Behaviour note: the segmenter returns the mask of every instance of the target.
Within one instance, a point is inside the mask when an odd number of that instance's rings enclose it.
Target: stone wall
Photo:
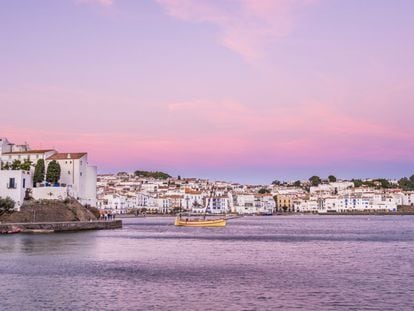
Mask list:
[[[76,231],[91,230],[96,230],[117,229],[122,228],[122,220],[114,220],[112,221],[102,221],[80,222],[58,222],[36,223],[16,223],[0,224],[0,232],[12,230],[12,228],[18,228],[25,232],[30,232],[34,230],[52,230],[55,232]]]

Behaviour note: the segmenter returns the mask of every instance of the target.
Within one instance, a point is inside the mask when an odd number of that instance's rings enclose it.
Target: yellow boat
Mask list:
[[[194,227],[225,227],[226,225],[227,220],[225,219],[212,219],[208,220],[198,219],[186,219],[178,217],[176,217],[175,220],[175,226]]]

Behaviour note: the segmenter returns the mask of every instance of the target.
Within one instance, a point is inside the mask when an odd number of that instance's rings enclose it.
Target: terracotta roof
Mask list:
[[[40,154],[53,151],[56,151],[52,149],[47,149],[45,150],[32,150],[17,152],[7,152],[2,154],[5,155],[10,155],[33,154]]]
[[[79,153],[57,153],[48,158],[47,160],[70,160],[70,159],[74,160],[82,158],[84,156],[88,154],[85,152],[81,152]]]

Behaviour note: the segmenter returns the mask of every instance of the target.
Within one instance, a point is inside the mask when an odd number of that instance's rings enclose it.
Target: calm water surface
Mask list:
[[[124,228],[120,230],[61,234],[0,236],[0,310],[273,310],[278,308],[286,310],[414,310],[414,216],[367,217],[294,216],[289,217],[253,217],[231,220],[226,228],[179,228],[172,226],[172,218],[145,218],[124,220]]]

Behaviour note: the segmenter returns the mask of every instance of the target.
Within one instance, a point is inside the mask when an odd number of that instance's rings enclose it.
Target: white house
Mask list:
[[[207,213],[208,212],[209,212],[213,214],[221,214],[230,212],[230,208],[229,197],[227,196],[222,196],[214,195],[216,196],[211,196],[206,198]]]
[[[310,213],[314,213],[318,212],[319,206],[318,201],[314,199],[310,200],[296,199],[294,202],[294,210],[297,212]]]
[[[32,188],[32,175],[29,171],[17,170],[0,170],[0,197],[5,198],[10,197],[15,203],[15,210],[19,211],[25,197],[27,189]]]
[[[81,204],[85,204],[96,207],[96,196],[97,168],[94,166],[88,166],[88,157],[87,153],[84,152],[80,153],[56,153],[46,159],[46,168],[53,160],[60,164],[61,172],[60,183],[69,187],[69,194],[77,199]]]
[[[274,211],[276,207],[276,203],[272,195],[270,194],[256,194],[255,197],[255,203],[256,213],[261,214],[273,214]]]
[[[403,205],[409,205],[413,206],[414,204],[414,191],[409,191],[411,192],[405,192],[403,195]]]
[[[204,196],[202,192],[200,191],[190,189],[185,189],[182,205],[183,210],[197,212],[204,209],[203,202],[203,198]]]

